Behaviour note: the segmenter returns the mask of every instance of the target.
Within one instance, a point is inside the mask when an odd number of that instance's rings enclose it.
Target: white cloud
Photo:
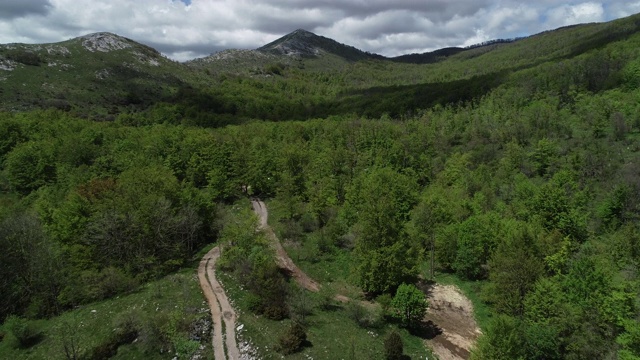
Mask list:
[[[227,48],[256,48],[298,28],[303,28],[365,50],[390,55],[433,50],[444,47],[466,45],[485,40],[527,35],[561,26],[584,22],[603,21],[640,12],[640,1],[627,2],[622,0],[594,1],[565,0],[561,6],[556,0],[539,0],[525,3],[513,0],[365,0],[195,0],[189,1],[175,0],[0,0],[0,43],[15,42],[57,42],[92,32],[105,31],[113,32],[155,47],[172,58],[183,60],[196,56],[201,56]]]
[[[583,3],[574,5],[565,5],[548,10],[548,16],[547,25],[552,28],[580,23],[598,22],[604,21],[605,17],[604,8],[602,3],[592,2]]]

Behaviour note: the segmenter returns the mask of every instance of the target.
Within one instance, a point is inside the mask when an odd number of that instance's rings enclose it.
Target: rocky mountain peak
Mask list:
[[[132,47],[130,40],[108,32],[99,32],[97,33],[90,34],[77,38],[82,42],[82,46],[86,49],[92,52],[108,52],[116,50],[120,50]]]
[[[317,57],[323,54],[327,53],[339,56],[347,60],[354,61],[366,59],[374,57],[373,55],[366,53],[351,46],[345,45],[326,37],[320,36],[303,29],[298,29],[264,46],[257,49],[258,51],[277,55],[308,57]]]

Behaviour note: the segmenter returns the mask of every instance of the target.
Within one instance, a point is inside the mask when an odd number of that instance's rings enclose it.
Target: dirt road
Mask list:
[[[198,268],[198,276],[200,284],[209,305],[211,311],[213,326],[212,339],[212,343],[214,351],[214,356],[216,360],[240,360],[240,352],[237,346],[236,337],[236,314],[234,310],[231,306],[224,290],[220,284],[216,279],[215,272],[215,264],[220,255],[220,249],[217,245],[205,255],[201,261]],[[222,325],[223,320],[224,322],[226,331],[224,335]]]
[[[434,329],[433,337],[426,341],[440,360],[464,360],[469,358],[470,352],[481,332],[474,318],[472,302],[454,285],[444,285],[434,284],[425,289],[430,306],[425,319]]]
[[[279,267],[288,271],[291,277],[302,287],[310,291],[316,292],[320,290],[320,285],[301,270],[297,266],[288,255],[268,223],[268,213],[265,203],[259,200],[252,200],[252,204],[254,211],[258,216],[260,220],[260,228],[265,231],[272,241],[271,242],[275,249],[277,260]]]
[[[433,327],[433,332],[426,342],[440,360],[465,360],[469,358],[470,352],[481,332],[475,320],[473,313],[473,306],[470,300],[455,286],[434,284],[423,289],[426,294],[430,304],[425,320]],[[265,204],[261,200],[252,200],[253,209],[260,219],[260,228],[264,230],[270,238],[275,249],[278,263],[281,268],[286,269],[300,286],[311,291],[316,291],[320,290],[320,285],[299,269],[287,254],[268,223],[268,212]],[[345,303],[353,300],[343,295],[336,295],[335,300]]]

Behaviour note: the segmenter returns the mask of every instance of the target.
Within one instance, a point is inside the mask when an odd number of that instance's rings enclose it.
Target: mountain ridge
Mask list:
[[[139,111],[160,103],[178,103],[235,116],[240,113],[249,118],[273,119],[282,118],[284,112],[296,117],[324,116],[345,110],[355,103],[347,98],[356,96],[364,112],[379,113],[371,109],[381,108],[381,99],[390,99],[402,92],[405,99],[413,99],[403,106],[408,110],[434,105],[468,101],[507,80],[511,73],[533,68],[541,64],[563,61],[636,35],[640,26],[640,14],[606,23],[567,27],[514,40],[496,40],[465,48],[446,48],[423,54],[412,54],[391,58],[369,53],[302,29],[296,30],[255,50],[225,50],[205,57],[182,63],[168,59],[155,49],[125,37],[107,32],[92,33],[61,42],[46,44],[0,44],[0,110],[11,111],[50,107],[78,111],[81,116],[99,112],[99,119],[110,119],[124,111]],[[612,61],[606,73],[594,68],[590,87],[596,88],[611,75],[611,81],[615,81],[615,72],[620,71],[619,60]],[[279,110],[275,104],[282,100],[291,102]],[[402,107],[397,100],[388,107]],[[194,106],[193,97],[199,97]]]
[[[302,29],[298,29],[274,41],[256,49],[257,51],[269,53],[277,55],[311,57],[316,57],[326,53],[337,55],[349,61],[355,61],[373,59],[380,59],[384,58],[382,55],[374,54],[363,51],[352,46],[341,43],[329,38],[315,34],[309,31]]]

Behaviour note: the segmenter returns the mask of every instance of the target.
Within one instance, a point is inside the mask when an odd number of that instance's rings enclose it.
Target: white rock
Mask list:
[[[82,41],[82,46],[86,49],[92,52],[107,52],[129,48],[132,46],[127,42],[123,41],[123,39],[115,35],[108,33],[96,33],[81,37]]]

